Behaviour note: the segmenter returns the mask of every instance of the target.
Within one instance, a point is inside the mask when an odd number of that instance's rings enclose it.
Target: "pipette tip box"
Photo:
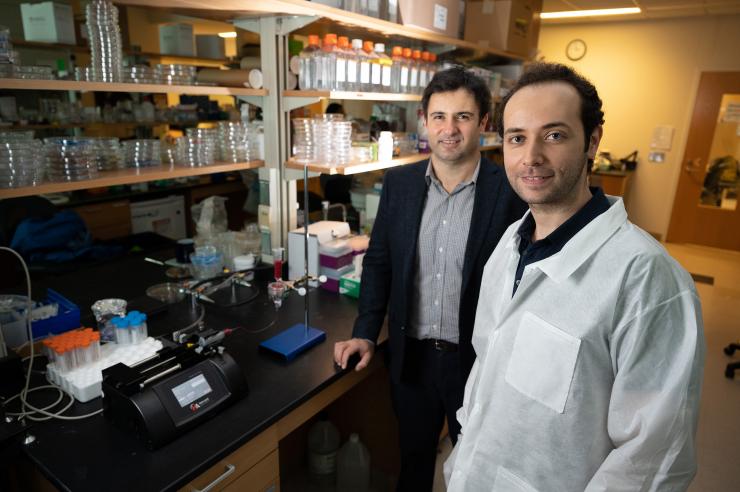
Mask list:
[[[301,353],[320,343],[326,339],[326,335],[324,331],[309,326],[306,333],[305,324],[296,324],[276,335],[260,343],[260,349],[271,353],[277,355],[286,361],[291,361]]]

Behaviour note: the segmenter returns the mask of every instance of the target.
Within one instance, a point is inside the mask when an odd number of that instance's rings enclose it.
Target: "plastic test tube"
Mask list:
[[[111,320],[115,326],[116,342],[117,344],[122,345],[130,344],[131,340],[128,319],[124,317],[118,317]]]
[[[100,341],[101,335],[99,331],[94,331],[91,335],[91,344],[92,358],[93,362],[100,360],[101,354],[100,345]]]

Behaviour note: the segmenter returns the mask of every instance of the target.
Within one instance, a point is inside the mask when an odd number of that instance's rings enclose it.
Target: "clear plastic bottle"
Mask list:
[[[423,89],[421,85],[421,67],[422,63],[421,56],[421,50],[413,50],[412,55],[411,79],[412,81],[411,86],[412,92],[416,94],[420,94]]]
[[[421,54],[421,61],[419,65],[419,82],[420,89],[419,93],[423,93],[424,90],[428,84],[431,79],[429,76],[430,70],[430,53],[427,51],[423,51]]]
[[[309,90],[317,88],[316,83],[316,55],[320,52],[319,39],[318,35],[309,35],[308,40],[308,45],[300,52],[300,63],[299,86],[301,90]]]
[[[352,53],[351,58],[348,59],[347,67],[348,73],[348,90],[355,91],[362,91],[361,74],[361,60],[364,55],[362,48],[362,39],[353,39],[351,43],[350,49]]]
[[[381,70],[381,91],[386,93],[391,92],[391,81],[393,60],[385,53],[385,45],[382,43],[375,43],[375,52],[378,57]]]
[[[336,49],[335,72],[335,82],[333,90],[344,91],[351,90],[350,86],[348,66],[350,58],[354,56],[349,47],[349,39],[344,36],[339,36]]]
[[[410,93],[415,94],[419,93],[419,64],[421,53],[419,50],[412,50],[411,53],[411,58],[409,61],[409,65],[410,81],[409,83]]]
[[[404,63],[401,73],[401,88],[404,93],[413,93],[414,89],[411,83],[411,71],[413,63],[412,56],[412,50],[409,48],[403,48],[402,52]],[[418,71],[417,74],[418,77]]]
[[[337,54],[336,50],[337,40],[336,34],[328,33],[324,37],[320,54],[316,57],[318,67],[317,74],[318,78],[317,83],[317,88],[321,90],[333,90],[335,82],[336,62]]]
[[[401,93],[406,92],[402,89],[401,80],[402,70],[406,67],[406,84],[408,81],[408,70],[405,64],[405,61],[402,55],[403,51],[402,47],[398,46],[392,46],[392,60],[393,62],[391,72],[391,93]]]
[[[370,456],[366,447],[359,439],[358,434],[353,433],[345,444],[340,448],[337,458],[337,477],[336,488],[337,492],[367,492],[369,489],[370,477]]]
[[[337,453],[339,449],[340,441],[339,430],[329,421],[325,415],[322,415],[319,421],[314,424],[309,431],[308,438],[308,453],[309,473],[313,480],[320,483],[333,483],[336,475],[337,459]]]
[[[434,53],[430,53],[430,59],[429,68],[430,72],[429,77],[429,83],[433,79],[436,74],[437,70],[438,72],[438,67],[436,62],[437,60],[437,55]]]
[[[382,71],[381,69],[380,58],[374,49],[374,43],[370,41],[365,41],[363,44],[363,49],[368,57],[371,71],[370,84],[365,90],[367,92],[382,92]]]

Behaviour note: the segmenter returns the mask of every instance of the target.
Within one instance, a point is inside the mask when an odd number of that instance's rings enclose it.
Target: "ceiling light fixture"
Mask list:
[[[221,32],[217,35],[223,38],[235,38],[237,37],[237,33],[233,31],[231,32]]]
[[[640,7],[633,7],[631,8],[618,8],[604,9],[582,10],[563,11],[555,12],[542,12],[540,15],[541,19],[553,19],[568,18],[587,17],[600,16],[623,15],[629,15],[641,13]]]

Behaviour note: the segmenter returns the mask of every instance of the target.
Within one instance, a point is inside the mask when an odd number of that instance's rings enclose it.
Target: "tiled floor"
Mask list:
[[[733,358],[727,357],[722,350],[730,341],[740,341],[740,252],[728,251],[698,246],[667,244],[667,248],[670,254],[695,276],[696,284],[702,303],[707,351],[697,443],[699,471],[688,492],[721,492],[738,490],[738,481],[740,477],[740,371],[732,381],[724,377],[725,365],[732,360],[740,360],[740,351]],[[449,440],[445,440],[440,448],[434,492],[445,490],[440,467],[451,451]]]

